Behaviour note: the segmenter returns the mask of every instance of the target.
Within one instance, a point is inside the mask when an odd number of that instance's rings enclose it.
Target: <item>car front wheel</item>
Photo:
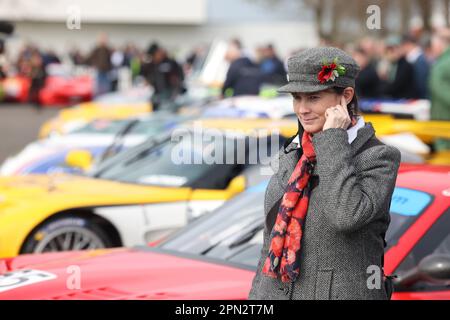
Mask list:
[[[23,246],[22,253],[39,253],[64,251],[87,250],[104,248],[113,246],[107,235],[100,227],[92,223],[89,219],[78,217],[60,217],[47,222],[38,227],[27,239]]]

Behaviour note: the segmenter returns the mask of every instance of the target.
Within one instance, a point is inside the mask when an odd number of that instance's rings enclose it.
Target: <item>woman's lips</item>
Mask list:
[[[318,118],[312,118],[310,119],[302,119],[302,122],[309,123],[310,123],[317,119]]]

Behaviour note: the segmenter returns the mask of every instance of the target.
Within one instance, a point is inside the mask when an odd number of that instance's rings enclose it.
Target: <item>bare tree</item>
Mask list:
[[[325,0],[304,0],[306,5],[311,8],[314,12],[315,14],[315,21],[316,29],[318,33],[320,38],[326,37],[328,36],[325,31],[323,25],[323,21],[325,6]]]
[[[445,22],[447,27],[450,27],[450,0],[443,0],[444,10]]]
[[[409,24],[411,17],[411,0],[399,0],[400,9],[401,13],[401,31],[403,34],[408,32],[409,28]]]
[[[332,0],[328,1],[322,0],[304,0],[305,4],[315,12],[316,19],[315,23],[319,34],[321,37],[330,38],[336,41],[348,40],[350,38],[354,38],[369,33],[369,31],[366,27],[366,21],[368,17],[367,12],[367,8],[371,5],[377,5],[381,8],[382,18],[389,8],[389,0],[360,0],[352,2],[352,5],[349,5],[349,1],[343,0]],[[324,14],[327,9],[331,10],[331,29],[329,33],[324,30]],[[385,35],[389,32],[383,26],[380,31],[381,35]],[[348,28],[346,24],[357,25],[357,28]],[[378,32],[370,29],[371,34],[377,34]],[[332,7],[328,8],[327,5]]]
[[[423,23],[423,27],[425,31],[431,31],[432,27],[431,26],[432,3],[432,1],[428,0],[417,0],[420,9],[422,21]]]
[[[313,11],[315,15],[315,26],[318,34],[321,38],[332,39],[335,41],[341,41],[345,39],[353,38],[367,34],[378,35],[385,37],[392,31],[406,33],[408,30],[412,12],[411,7],[411,2],[416,1],[418,5],[425,30],[430,32],[431,28],[431,18],[433,1],[429,0],[356,0],[352,1],[340,0],[295,0],[299,3],[299,7],[305,8],[305,6]],[[365,25],[368,17],[367,12],[367,8],[371,5],[376,5],[380,7],[382,23],[381,30],[368,30]],[[400,19],[400,30],[391,30],[386,22],[386,17],[390,11],[394,6],[400,11],[398,15]],[[331,27],[328,32],[325,28],[325,13],[329,10],[331,13]],[[282,0],[248,0],[246,1],[259,2],[272,5],[282,4]],[[449,10],[450,0],[444,0],[446,19],[447,25],[449,25]],[[359,26],[356,28],[348,28],[348,23]]]

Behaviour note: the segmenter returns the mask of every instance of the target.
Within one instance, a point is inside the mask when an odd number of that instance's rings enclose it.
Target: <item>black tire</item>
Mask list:
[[[27,238],[22,246],[21,253],[36,253],[51,252],[79,250],[96,249],[113,247],[113,243],[110,238],[102,228],[97,224],[93,223],[91,219],[73,215],[66,215],[53,218],[43,223],[34,230]],[[86,241],[86,245],[82,244]]]

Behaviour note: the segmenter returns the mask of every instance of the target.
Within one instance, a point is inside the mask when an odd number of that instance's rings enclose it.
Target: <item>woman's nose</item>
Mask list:
[[[310,109],[304,101],[297,101],[295,105],[296,113],[303,114],[309,113],[311,111]]]

